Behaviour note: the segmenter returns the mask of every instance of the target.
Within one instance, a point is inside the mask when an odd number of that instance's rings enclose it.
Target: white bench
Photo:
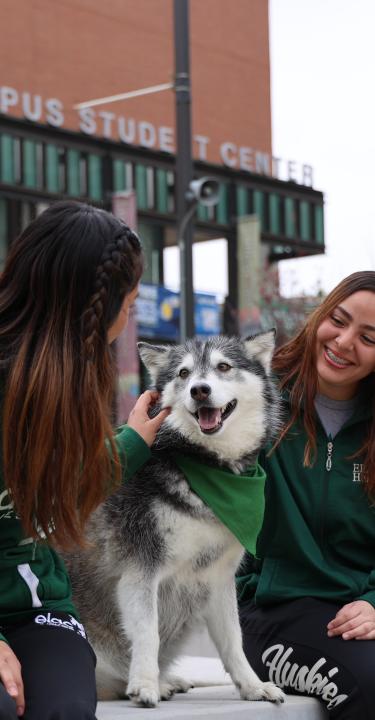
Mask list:
[[[97,720],[159,720],[191,720],[205,720],[207,716],[221,718],[225,720],[246,720],[305,720],[327,720],[328,714],[323,705],[313,697],[289,696],[284,704],[278,706],[268,702],[246,702],[241,700],[237,691],[226,674],[218,658],[184,656],[176,666],[176,673],[187,679],[191,679],[195,687],[186,694],[177,694],[169,701],[162,702],[154,709],[134,707],[130,701],[98,702]]]
[[[191,637],[184,647],[184,655],[176,662],[174,673],[192,682],[194,688],[185,694],[176,694],[171,700],[162,702],[154,709],[134,707],[130,701],[98,702],[97,720],[162,720],[191,720],[205,720],[208,716],[220,718],[224,720],[259,720],[327,720],[328,714],[323,704],[314,698],[289,695],[285,703],[278,705],[268,702],[248,702],[241,700],[237,691],[231,682],[229,675],[225,672],[216,650],[205,629],[200,628]]]
[[[284,704],[277,706],[267,702],[246,702],[241,700],[233,685],[193,688],[187,694],[175,695],[169,702],[163,702],[155,709],[136,708],[127,701],[98,702],[97,720],[153,720],[191,720],[204,720],[208,717],[216,717],[225,720],[266,720],[326,720],[328,714],[322,704],[317,699],[295,696],[289,696]]]

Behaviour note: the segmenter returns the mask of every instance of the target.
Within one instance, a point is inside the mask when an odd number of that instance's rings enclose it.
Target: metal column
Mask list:
[[[191,102],[190,79],[189,46],[189,0],[174,0],[174,30],[175,52],[175,82],[176,104],[176,207],[178,240],[180,251],[180,341],[184,342],[186,338],[193,337],[195,329],[194,320],[193,272],[192,255],[192,249],[193,229],[191,220],[186,218],[189,208],[189,204],[186,196],[190,182],[193,177],[193,169],[191,151]]]

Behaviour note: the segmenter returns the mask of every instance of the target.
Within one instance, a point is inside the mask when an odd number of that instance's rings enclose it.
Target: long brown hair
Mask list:
[[[302,418],[307,437],[304,455],[304,466],[312,466],[316,456],[316,416],[314,403],[318,382],[316,366],[316,336],[318,328],[340,303],[353,294],[360,291],[366,291],[375,292],[375,271],[364,271],[354,273],[344,279],[329,293],[320,306],[313,311],[302,330],[291,340],[279,348],[274,355],[273,364],[273,371],[279,376],[281,389],[287,388],[290,394],[290,400],[291,412],[275,446],[280,443],[297,419]],[[375,406],[374,406],[369,431],[356,455],[364,454],[364,468],[363,475],[369,495],[374,496],[375,492]],[[362,380],[368,385],[368,392],[374,405],[375,396],[375,382],[373,377],[369,377]]]
[[[4,477],[25,533],[35,539],[45,534],[53,542],[63,547],[82,542],[84,525],[89,515],[104,497],[109,488],[119,477],[120,469],[111,429],[110,412],[115,376],[114,357],[107,340],[108,330],[118,315],[125,296],[135,288],[142,274],[143,258],[139,239],[123,222],[105,211],[85,204],[68,201],[53,204],[27,227],[11,246],[0,282],[0,359],[4,390],[3,425],[3,459]]]

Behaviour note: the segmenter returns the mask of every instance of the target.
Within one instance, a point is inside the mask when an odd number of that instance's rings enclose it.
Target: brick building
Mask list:
[[[58,3],[45,0],[3,0],[0,6],[1,43],[0,48],[0,262],[4,259],[10,239],[46,204],[60,197],[80,198],[111,208],[113,193],[134,188],[137,200],[137,223],[149,258],[144,281],[163,285],[163,247],[176,244],[175,183],[175,99],[173,90],[78,111],[73,106],[82,101],[174,81],[173,0],[62,0]],[[263,258],[274,260],[324,252],[323,194],[312,187],[312,168],[272,157],[268,15],[268,0],[190,0],[190,23],[193,149],[195,177],[210,175],[220,182],[220,201],[213,210],[198,206],[194,241],[226,237],[228,250],[229,298],[232,309],[253,301],[245,292],[252,278],[247,266],[260,242]],[[258,220],[258,235],[251,230],[247,246],[246,223],[238,224],[249,216]]]

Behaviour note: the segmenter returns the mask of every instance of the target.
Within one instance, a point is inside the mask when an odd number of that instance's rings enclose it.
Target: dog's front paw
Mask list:
[[[247,685],[241,685],[239,689],[242,700],[266,700],[275,703],[281,703],[285,701],[285,695],[282,690],[271,682],[255,683],[252,682]]]
[[[168,700],[176,693],[185,693],[193,687],[192,684],[187,682],[182,678],[175,676],[168,676],[160,680],[160,696],[162,700]]]
[[[126,692],[127,696],[131,699],[134,704],[138,706],[151,708],[157,706],[160,699],[159,690],[159,686],[149,681],[143,682],[129,682]]]

